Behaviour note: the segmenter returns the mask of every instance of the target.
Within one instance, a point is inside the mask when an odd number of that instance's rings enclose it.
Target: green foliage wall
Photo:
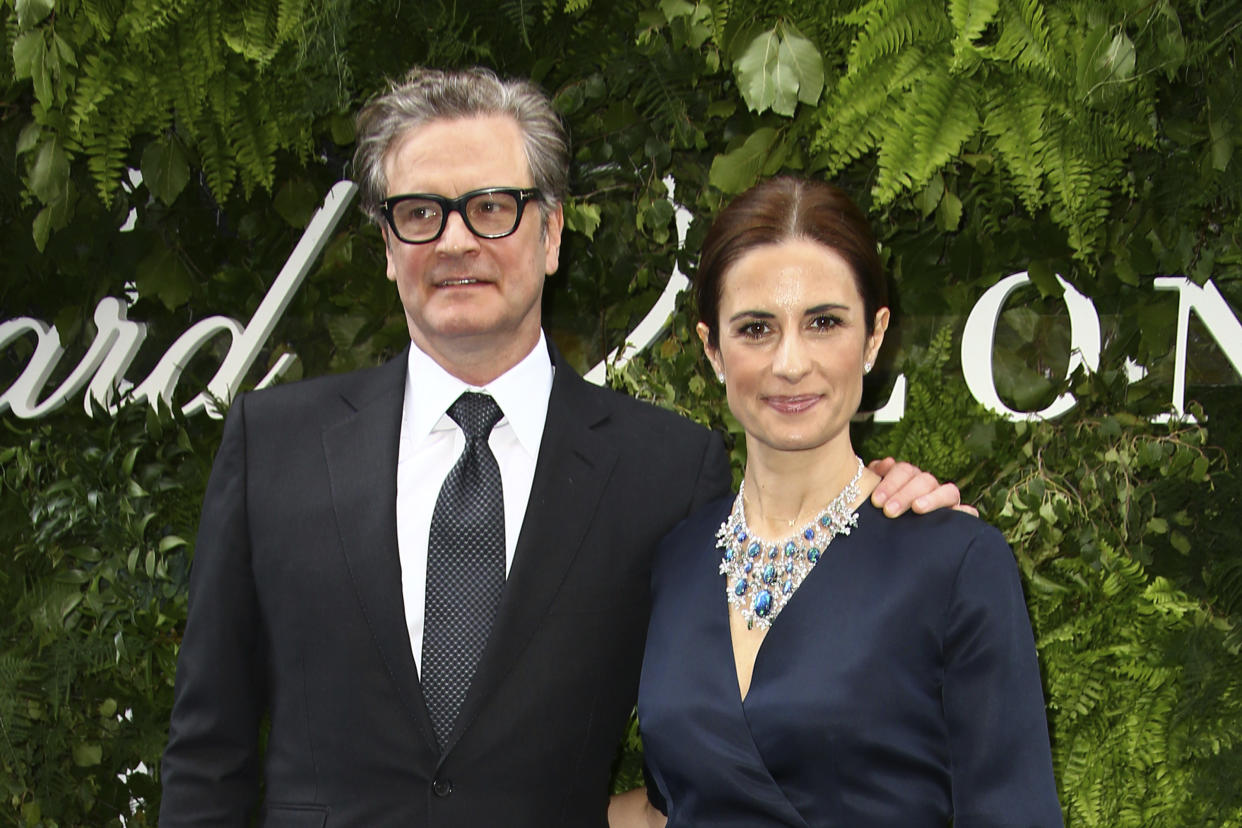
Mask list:
[[[1011,541],[1024,574],[1044,672],[1061,798],[1069,825],[1242,825],[1240,728],[1242,576],[1237,374],[1198,330],[1188,376],[1199,424],[1151,424],[1171,398],[1176,301],[1151,289],[1155,275],[1212,279],[1237,313],[1242,307],[1239,39],[1242,5],[1191,0],[824,0],[542,0],[198,0],[4,0],[6,48],[0,58],[0,242],[5,252],[0,319],[29,314],[55,323],[69,351],[50,383],[65,377],[93,338],[92,313],[100,297],[137,294],[128,316],[148,324],[149,337],[129,375],[139,380],[179,332],[210,313],[245,318],[258,304],[324,192],[348,172],[354,109],[409,64],[488,64],[507,74],[532,76],[552,92],[573,133],[575,160],[562,267],[545,296],[546,325],[568,357],[584,369],[621,342],[661,289],[675,262],[688,273],[708,220],[730,195],[779,170],[834,179],[857,197],[875,220],[899,315],[867,398],[882,403],[897,372],[910,379],[906,418],[895,427],[860,423],[855,440],[866,456],[894,454],[956,481]],[[0,823],[53,826],[151,823],[199,498],[219,434],[217,421],[136,410],[90,420],[73,402],[56,416],[32,424],[4,415],[0,450]],[[299,355],[294,378],[370,364],[400,349],[407,337],[376,232],[357,215],[342,224],[280,323],[251,381],[285,351]],[[715,426],[727,435],[740,470],[745,447],[701,358],[685,296],[665,339],[611,378],[617,386]],[[1079,405],[1056,423],[1011,425],[981,411],[963,385],[956,356],[963,316],[997,279],[1024,269],[1034,283],[1002,313],[994,350],[998,391],[1009,406],[1033,411],[1068,389]],[[1100,371],[1062,380],[1070,354],[1058,273],[1096,303],[1105,329]],[[215,372],[225,342],[189,365],[177,396],[184,403]],[[0,352],[0,388],[7,388],[31,355],[28,337]],[[681,251],[673,225],[674,202],[696,215]],[[618,788],[633,782],[636,744],[618,764]],[[1126,356],[1147,367],[1142,382],[1126,381]]]

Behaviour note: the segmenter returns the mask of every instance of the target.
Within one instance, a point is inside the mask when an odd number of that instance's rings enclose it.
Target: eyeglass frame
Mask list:
[[[543,194],[536,188],[488,187],[467,192],[453,199],[436,194],[422,193],[412,193],[390,196],[379,203],[380,211],[396,238],[407,244],[426,244],[436,241],[442,236],[450,214],[457,211],[466,227],[476,237],[489,240],[504,238],[514,234],[520,226],[526,204],[532,200],[543,201]],[[516,215],[513,227],[504,233],[492,234],[481,233],[472,226],[465,209],[467,202],[476,197],[496,193],[506,194],[515,198],[517,205]],[[395,205],[410,199],[420,199],[437,203],[441,209],[441,223],[437,232],[428,239],[412,241],[403,237],[396,227],[393,211]]]

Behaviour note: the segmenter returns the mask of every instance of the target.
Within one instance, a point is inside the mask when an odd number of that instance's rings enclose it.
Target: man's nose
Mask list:
[[[479,240],[466,224],[464,218],[458,211],[454,210],[447,215],[445,226],[438,241],[438,248],[444,252],[458,254],[478,249],[479,245]]]

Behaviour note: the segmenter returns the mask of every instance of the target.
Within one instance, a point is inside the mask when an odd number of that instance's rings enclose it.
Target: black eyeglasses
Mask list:
[[[491,187],[468,192],[455,199],[433,194],[407,194],[392,196],[379,203],[381,211],[396,237],[405,243],[416,244],[429,243],[439,238],[446,226],[448,214],[455,211],[461,215],[467,228],[476,236],[487,239],[496,239],[511,235],[519,225],[527,202],[541,197],[538,190],[503,187]]]

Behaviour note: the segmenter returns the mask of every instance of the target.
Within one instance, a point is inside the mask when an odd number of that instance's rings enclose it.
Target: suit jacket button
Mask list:
[[[435,795],[439,797],[448,797],[453,791],[453,786],[450,779],[436,778],[432,784],[432,789]]]

